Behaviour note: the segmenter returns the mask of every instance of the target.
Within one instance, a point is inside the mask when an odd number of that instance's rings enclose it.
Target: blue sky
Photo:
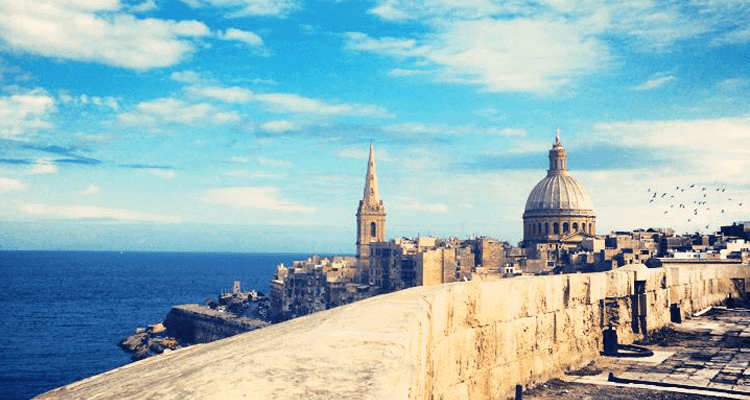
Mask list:
[[[588,189],[598,213],[598,233],[643,227],[673,227],[680,231],[712,231],[732,221],[749,219],[750,97],[750,4],[742,0],[604,1],[376,0],[372,1],[220,0],[0,0],[0,238],[3,249],[56,249],[354,252],[356,205],[362,194],[369,141],[375,142],[381,193],[388,213],[387,236],[492,236],[515,243],[522,238],[521,215],[529,192],[544,176],[555,127],[560,126],[571,172]],[[654,192],[669,193],[651,202]]]

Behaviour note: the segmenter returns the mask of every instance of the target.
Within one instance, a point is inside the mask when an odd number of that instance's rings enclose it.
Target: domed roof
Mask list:
[[[593,216],[594,208],[589,196],[583,187],[576,179],[569,175],[566,166],[566,151],[560,140],[559,128],[557,129],[555,141],[549,153],[550,167],[546,177],[535,186],[528,198],[525,210],[534,214],[538,212],[547,213],[559,210],[585,211]]]
[[[534,187],[527,200],[525,210],[530,211],[567,210],[594,210],[593,204],[589,196],[582,185],[573,177],[567,174],[551,174],[544,178]]]

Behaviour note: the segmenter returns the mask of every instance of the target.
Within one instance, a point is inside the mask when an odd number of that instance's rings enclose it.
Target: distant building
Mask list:
[[[566,150],[561,142],[558,128],[553,146],[549,153],[549,169],[546,177],[535,186],[528,197],[523,217],[524,227],[523,247],[532,248],[536,244],[578,245],[586,238],[594,237],[596,232],[596,217],[592,201],[583,186],[573,177],[569,174],[566,165]],[[547,251],[557,251],[562,246],[543,246],[538,250]]]
[[[375,160],[374,146],[371,142],[363,198],[360,202],[356,213],[357,225],[357,235],[356,239],[357,255],[357,259],[361,266],[362,270],[362,280],[367,280],[371,243],[385,242],[386,218],[386,214],[383,202],[379,197],[379,193]]]
[[[722,226],[720,229],[721,234],[732,237],[741,238],[750,241],[750,221],[745,221],[741,222],[736,222],[729,226]]]

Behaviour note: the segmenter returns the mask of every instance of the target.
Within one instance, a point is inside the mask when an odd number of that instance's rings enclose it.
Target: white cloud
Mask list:
[[[53,174],[57,172],[57,167],[55,163],[50,160],[37,160],[30,170],[29,170],[28,174],[34,175],[41,174]]]
[[[87,106],[90,103],[99,108],[108,108],[114,111],[119,111],[119,102],[115,97],[109,96],[90,96],[85,93],[75,97],[67,93],[61,93],[58,97],[61,103],[65,105]]]
[[[266,132],[275,133],[282,133],[299,130],[299,126],[295,123],[291,121],[283,120],[274,120],[263,123],[260,127],[260,129]]]
[[[171,98],[162,98],[139,103],[134,111],[122,113],[118,115],[118,120],[123,123],[128,125],[145,126],[166,123],[172,123],[199,126],[215,124],[222,125],[236,122],[241,119],[240,115],[235,112],[228,112],[222,111],[207,103],[188,103],[179,99]]]
[[[428,75],[432,72],[429,70],[420,69],[396,68],[392,68],[388,73],[388,75],[398,77],[407,76],[411,76]]]
[[[158,176],[164,179],[171,179],[177,176],[177,173],[173,170],[151,169],[147,171],[151,174]]]
[[[94,184],[89,184],[85,191],[82,192],[83,195],[91,195],[98,194],[99,190],[99,189],[98,185]]]
[[[292,0],[182,0],[192,8],[210,7],[223,8],[227,9],[227,17],[233,17],[258,16],[273,16],[282,17],[298,7],[297,2]]]
[[[250,175],[250,171],[245,169],[235,169],[233,170],[227,171],[222,174],[222,175],[230,177],[249,177]]]
[[[154,10],[158,8],[158,3],[154,0],[147,0],[139,4],[131,6],[130,10],[137,13],[145,12]]]
[[[617,64],[619,48],[611,43],[621,43],[633,50],[643,52],[669,52],[682,42],[709,34],[722,36],[715,40],[715,44],[748,42],[750,29],[736,23],[750,17],[750,3],[738,1],[730,2],[696,0],[683,2],[567,0],[509,1],[475,0],[457,1],[445,0],[378,0],[369,12],[385,20],[424,25],[424,33],[401,37],[386,37],[374,38],[358,31],[345,34],[346,46],[351,50],[377,53],[395,58],[399,65],[388,73],[393,76],[428,75],[435,81],[479,86],[483,91],[500,92],[562,93],[582,78],[608,69]]]
[[[262,172],[257,171],[250,174],[251,178],[272,179],[278,179],[287,176],[286,174],[282,174],[263,172]]]
[[[426,203],[419,199],[407,197],[397,197],[393,199],[391,207],[397,210],[418,211],[424,211],[436,213],[444,213],[449,211],[447,204],[437,203]]]
[[[729,78],[722,81],[717,84],[717,88],[721,90],[728,91],[739,89],[746,88],[750,85],[750,79],[744,78]]]
[[[4,193],[14,191],[22,191],[26,189],[27,185],[20,181],[10,178],[0,177],[0,193]]]
[[[185,91],[193,96],[213,99],[229,103],[239,103],[258,102],[264,105],[270,112],[287,113],[294,113],[333,116],[354,116],[384,118],[394,116],[384,108],[379,106],[356,103],[332,103],[322,100],[304,97],[296,94],[286,93],[255,93],[246,88],[235,86],[230,87],[197,85],[185,87]]]
[[[331,103],[321,100],[310,98],[300,96],[296,94],[282,93],[267,93],[254,95],[254,100],[262,103],[271,111],[335,116],[333,115],[343,115],[367,117],[386,118],[394,116],[384,108],[379,106],[355,103]]]
[[[658,88],[667,84],[677,79],[674,75],[657,75],[632,88],[635,90],[642,91]]]
[[[272,159],[260,157],[256,159],[259,164],[271,167],[280,168],[288,168],[293,166],[293,163],[287,160],[279,159]]]
[[[312,207],[299,205],[284,199],[280,198],[279,189],[274,187],[229,187],[227,188],[210,189],[201,193],[200,200],[208,203],[217,204],[228,205],[232,207],[254,209],[294,212],[299,212],[310,213],[316,210]]]
[[[21,205],[20,210],[30,215],[70,219],[98,219],[131,222],[182,223],[181,218],[143,212],[94,206],[74,205],[50,205],[29,203]]]
[[[232,162],[241,163],[249,163],[250,160],[249,157],[239,156],[234,156],[230,158]]]
[[[507,127],[503,128],[495,127],[482,127],[463,125],[451,126],[453,125],[439,124],[407,123],[400,123],[402,124],[388,125],[383,127],[384,131],[394,134],[403,135],[443,135],[447,136],[462,135],[484,135],[507,136],[523,136],[527,135],[527,130],[520,128],[513,128]]]
[[[120,5],[118,1],[81,1],[59,2],[48,0],[0,0],[0,36],[8,47],[38,55],[72,60],[96,62],[118,67],[140,70],[171,66],[183,60],[195,50],[193,39],[208,36],[210,32],[206,25],[198,21],[175,21],[150,18],[140,19],[119,11]]]
[[[170,79],[178,82],[187,83],[198,83],[201,79],[199,74],[194,71],[187,70],[185,71],[178,71],[174,72],[170,75]]]
[[[744,27],[746,28],[738,28],[730,31],[721,37],[715,39],[712,43],[714,45],[732,44],[743,43],[747,43],[750,39],[750,28]]]
[[[668,160],[672,161],[669,165],[675,165],[682,171],[683,166],[688,166],[697,171],[702,171],[703,175],[727,182],[746,182],[745,173],[750,167],[750,117],[707,119],[638,121],[598,123],[594,127],[595,138],[611,143],[629,147],[641,148],[646,147]]]
[[[237,29],[233,28],[229,28],[223,33],[219,35],[219,38],[224,40],[237,41],[253,46],[262,46],[263,42],[262,38],[256,34],[252,32]]]
[[[21,92],[7,96],[0,97],[0,137],[15,137],[34,132],[41,129],[49,129],[53,126],[49,119],[50,114],[56,111],[55,100],[45,91],[41,89],[28,90],[30,91]]]
[[[361,33],[351,32],[346,35],[347,47],[352,50],[373,52],[396,57],[408,62],[428,66],[434,81],[478,85],[483,91],[496,92],[520,92],[553,93],[569,85],[573,79],[607,68],[612,58],[608,48],[596,37],[580,31],[576,25],[556,19],[533,19],[498,20],[488,19],[444,22],[435,28],[439,30],[433,35],[426,37],[420,45],[416,40],[387,37],[376,39]]]
[[[189,94],[198,97],[208,98],[218,100],[229,103],[245,103],[250,102],[253,98],[253,93],[248,89],[236,86],[231,87],[211,86],[189,86],[184,89]]]

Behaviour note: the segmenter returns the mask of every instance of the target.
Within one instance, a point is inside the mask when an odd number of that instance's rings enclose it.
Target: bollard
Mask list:
[[[522,385],[516,385],[515,398],[515,400],[522,400],[523,395],[522,392],[523,388]]]
[[[676,323],[680,323],[682,322],[681,313],[681,309],[679,305],[680,304],[673,304],[670,306],[670,310],[671,322]]]
[[[618,341],[616,329],[615,331],[611,325],[607,329],[603,331],[603,345],[604,349],[603,351],[604,355],[612,356],[616,356],[618,351]]]

